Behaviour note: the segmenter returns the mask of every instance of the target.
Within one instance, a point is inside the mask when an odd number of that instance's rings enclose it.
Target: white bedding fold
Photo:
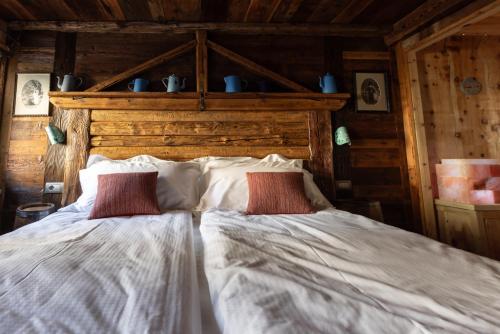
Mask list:
[[[57,212],[39,222],[0,237],[0,326],[5,333],[200,333],[201,331],[194,251],[193,247],[191,214],[187,212],[173,212],[155,216],[140,216],[102,219],[87,221],[88,212]]]
[[[208,278],[211,296],[217,320],[224,333],[493,333],[500,333],[500,263],[455,249],[424,237],[369,220],[363,217],[332,209],[309,215],[245,216],[232,211],[212,210],[203,214],[201,228],[205,252],[205,271]]]

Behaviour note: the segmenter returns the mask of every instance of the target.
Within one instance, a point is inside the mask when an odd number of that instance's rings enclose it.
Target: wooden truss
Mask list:
[[[232,61],[245,67],[253,73],[274,81],[294,91],[303,92],[310,92],[310,90],[286,78],[281,75],[266,68],[222,46],[207,39],[207,32],[200,30],[196,32],[196,40],[190,41],[149,60],[128,70],[118,74],[93,86],[86,91],[91,92],[98,92],[119,82],[170,60],[187,52],[196,47],[196,62],[197,92],[202,94],[208,92],[207,47]]]

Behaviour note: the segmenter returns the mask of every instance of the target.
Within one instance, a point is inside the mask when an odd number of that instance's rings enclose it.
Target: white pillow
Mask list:
[[[306,195],[317,209],[323,209],[333,207],[329,202],[322,194],[314,182],[311,173],[302,169],[302,160],[287,159],[279,155],[269,155],[263,159],[247,158],[207,158],[195,159],[201,164],[202,170],[202,174],[200,184],[200,192],[202,195],[199,203],[195,210],[202,211],[214,208],[234,210],[243,212],[247,209],[249,194],[248,185],[246,175],[247,172],[288,172],[292,171],[303,172],[304,176],[304,183]]]
[[[89,210],[93,206],[97,193],[98,179],[98,175],[116,173],[145,172],[158,171],[157,196],[160,209],[162,212],[173,209],[190,210],[198,203],[199,196],[198,185],[200,174],[199,164],[192,162],[178,162],[161,160],[153,157],[145,155],[137,156],[127,160],[112,160],[100,155],[91,155],[88,160],[86,169],[82,169],[79,174],[82,193],[76,203],[77,208],[81,210]]]

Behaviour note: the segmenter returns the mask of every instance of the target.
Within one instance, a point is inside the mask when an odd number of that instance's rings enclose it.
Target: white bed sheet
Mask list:
[[[196,268],[192,236],[191,213],[178,211],[155,216],[141,216],[87,220],[88,212],[79,212],[70,206],[40,221],[0,237],[0,329],[6,333],[201,333],[201,326]]]
[[[200,230],[203,238],[205,257],[205,268],[216,318],[223,333],[482,333],[500,333],[500,263],[495,261],[452,248],[427,238],[376,222],[364,217],[332,209],[308,215],[245,216],[233,211],[212,210],[203,214]]]

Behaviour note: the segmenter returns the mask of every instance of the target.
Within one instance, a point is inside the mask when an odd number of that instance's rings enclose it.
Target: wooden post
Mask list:
[[[422,227],[423,233],[427,236],[436,239],[438,238],[434,208],[431,182],[430,178],[427,147],[420,90],[420,84],[418,76],[418,66],[415,52],[406,52],[402,47],[401,43],[398,43],[396,50],[396,57],[399,77],[403,124],[405,133],[406,151],[410,191],[413,205],[413,210],[421,211]]]
[[[207,47],[206,43],[207,39],[207,32],[203,30],[196,31],[196,66],[197,88],[197,92],[203,95],[208,91],[208,80]]]
[[[11,123],[14,106],[14,100],[17,65],[17,57],[15,56],[7,60],[6,56],[1,58],[1,68],[0,75],[3,75],[3,97],[1,105],[2,109],[1,117],[0,140],[0,184],[2,191],[0,198],[0,204],[2,209],[4,208],[5,188],[5,169],[7,162],[6,160],[9,149],[10,141],[10,137]],[[2,226],[1,230],[7,231],[12,226]]]
[[[75,61],[76,33],[64,33],[58,32],[56,38],[56,42],[54,64],[54,68],[53,72],[58,76],[63,76],[64,74],[73,73]],[[56,145],[48,145],[45,161],[44,183],[49,182],[61,182],[64,178],[64,169],[66,145]],[[64,132],[68,128],[69,114],[61,108],[54,107],[51,119],[51,123],[53,124]],[[43,200],[57,205],[61,204],[62,194],[43,194]]]
[[[328,110],[318,110],[309,112],[309,135],[311,155],[311,159],[309,162],[309,167],[314,176],[314,180],[324,195],[332,202],[335,198],[335,187],[333,165],[333,146],[332,139],[331,112]]]
[[[81,192],[79,180],[79,170],[85,167],[87,160],[89,149],[89,144],[90,110],[86,109],[74,109],[70,110],[66,110],[69,116],[67,134],[67,146],[65,154],[64,177],[64,191],[61,203],[64,206],[76,201]]]
[[[408,69],[404,62],[404,54],[401,49],[392,51],[391,56],[391,68],[390,72],[392,75],[392,100],[398,138],[401,160],[401,165],[400,170],[402,187],[405,197],[409,196],[411,202],[404,205],[407,217],[411,220],[413,232],[422,233],[422,224],[420,208],[420,201],[419,188],[420,178],[418,172],[417,163],[418,159],[416,149],[415,138],[413,130],[413,124],[411,120],[412,106],[409,88],[409,80]]]

